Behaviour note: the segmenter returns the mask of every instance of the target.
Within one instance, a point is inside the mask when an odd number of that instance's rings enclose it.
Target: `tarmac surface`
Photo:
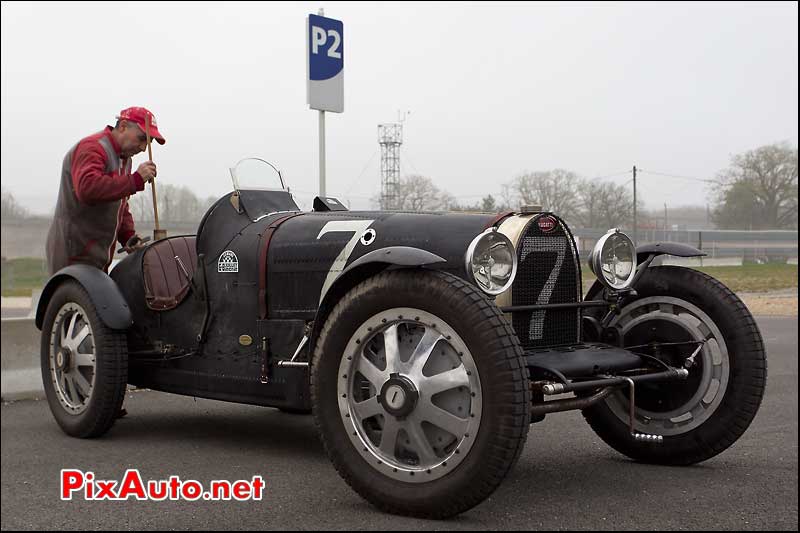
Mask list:
[[[205,400],[148,391],[129,392],[125,404],[128,412],[103,439],[75,440],[60,432],[45,401],[21,401],[2,405],[2,529],[94,530],[99,529],[379,529],[436,530],[440,529],[763,530],[798,530],[798,385],[797,362],[798,329],[796,318],[764,317],[757,319],[768,348],[769,370],[767,393],[754,423],[738,442],[717,457],[692,467],[663,467],[633,463],[608,447],[594,435],[578,411],[551,415],[543,422],[532,425],[527,443],[519,462],[496,492],[482,504],[448,521],[428,521],[383,514],[364,501],[339,477],[325,455],[310,416],[290,415],[273,409]],[[69,501],[59,500],[59,472],[64,467],[94,472],[96,479],[120,480],[127,468],[138,468],[144,480],[159,480],[174,475],[208,484],[212,480],[240,480],[259,474],[267,481],[262,501],[111,501],[95,502],[76,497]]]

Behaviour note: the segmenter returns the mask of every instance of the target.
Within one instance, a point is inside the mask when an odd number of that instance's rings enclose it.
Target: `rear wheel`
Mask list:
[[[91,299],[82,286],[75,282],[69,281],[59,286],[50,301],[42,326],[41,355],[41,366],[44,389],[52,413],[62,430],[69,435],[82,438],[97,437],[108,431],[113,424],[123,403],[127,382],[127,347],[125,334],[107,327],[101,320]]]
[[[584,416],[594,431],[613,448],[634,459],[646,462],[681,465],[697,463],[716,455],[732,445],[744,432],[753,420],[763,397],[766,381],[766,357],[762,339],[755,321],[740,299],[720,282],[701,272],[679,267],[655,267],[649,269],[636,288],[639,297],[625,305],[611,326],[619,327],[625,347],[646,345],[652,342],[677,344],[666,345],[653,355],[673,367],[683,368],[687,359],[701,342],[703,346],[688,366],[689,376],[685,381],[637,385],[635,397],[635,431],[664,436],[663,445],[636,441],[629,434],[628,390],[621,390],[602,402],[584,410]]]
[[[363,497],[385,511],[419,517],[446,518],[477,505],[495,490],[520,455],[527,435],[530,401],[527,372],[515,334],[498,309],[476,288],[453,276],[427,271],[414,270],[383,273],[358,285],[337,304],[327,319],[315,348],[311,378],[313,412],[327,452],[342,477]]]

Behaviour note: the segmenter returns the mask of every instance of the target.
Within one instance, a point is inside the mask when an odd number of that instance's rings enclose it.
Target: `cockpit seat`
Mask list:
[[[147,307],[158,312],[173,309],[181,303],[189,292],[191,285],[190,281],[194,275],[197,262],[195,243],[195,235],[189,236],[178,236],[165,239],[155,242],[146,249],[143,259],[143,267],[144,289]],[[185,273],[175,256],[179,258],[186,271]]]

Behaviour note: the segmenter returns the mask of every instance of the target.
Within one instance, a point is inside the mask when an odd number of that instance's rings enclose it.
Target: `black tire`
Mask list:
[[[636,461],[670,465],[689,465],[709,459],[731,446],[746,430],[756,415],[765,391],[767,372],[766,354],[760,332],[750,312],[736,295],[719,281],[701,272],[681,267],[664,266],[649,268],[636,287],[638,297],[621,308],[622,317],[628,309],[640,314],[638,326],[630,328],[623,342],[627,346],[642,344],[642,338],[633,339],[642,328],[655,326],[661,311],[647,312],[660,301],[667,311],[677,314],[693,306],[702,311],[713,323],[725,344],[717,343],[717,352],[723,355],[723,346],[727,351],[727,378],[725,370],[725,358],[721,355],[708,359],[705,349],[699,357],[699,364],[689,368],[689,378],[685,384],[676,383],[637,387],[636,402],[637,425],[642,414],[646,412],[649,419],[641,418],[653,426],[652,411],[644,411],[644,407],[658,410],[660,405],[665,405],[663,423],[668,430],[662,444],[635,441],[630,435],[628,419],[613,402],[627,405],[627,393],[620,392],[583,411],[583,415],[596,434],[614,449]],[[703,392],[703,365],[713,369],[718,378],[716,391],[712,384]],[[680,416],[668,419],[669,413],[691,408],[696,407],[699,417],[687,411],[684,421]],[[694,405],[689,397],[695,398],[702,393],[703,402]],[[680,367],[680,359],[685,358],[685,351],[680,358],[669,362]],[[638,429],[658,434],[645,424]],[[697,328],[714,332],[707,324]],[[702,410],[710,406],[717,405],[710,413]]]
[[[89,438],[101,436],[112,427],[123,403],[127,384],[128,356],[125,332],[110,329],[102,322],[90,297],[81,285],[73,281],[67,281],[57,288],[50,301],[43,321],[41,343],[41,369],[44,388],[49,405],[55,419],[64,432],[72,437]],[[87,326],[88,333],[75,349],[76,354],[59,355],[63,335],[79,338],[74,329]],[[93,352],[94,365],[78,368],[77,357],[82,354],[85,358],[90,345]],[[78,371],[90,388],[78,390],[76,383]],[[70,322],[74,316],[75,321],[69,334]],[[70,383],[63,383],[59,376],[63,377]],[[64,366],[59,368],[59,362],[65,362]]]
[[[382,273],[361,283],[340,300],[326,320],[314,349],[311,376],[311,395],[314,415],[326,452],[340,474],[353,489],[378,508],[391,513],[426,518],[443,519],[465,511],[480,503],[496,489],[516,462],[525,444],[530,417],[530,396],[527,371],[520,346],[511,326],[493,303],[473,286],[456,277],[438,272],[419,270],[402,270]],[[423,324],[436,334],[449,330],[453,335],[434,342],[424,360],[428,361],[434,358],[433,348],[463,342],[468,355],[458,354],[465,367],[476,368],[477,376],[465,370],[465,374],[478,381],[479,398],[468,409],[473,422],[478,411],[479,426],[472,426],[476,434],[464,434],[461,443],[469,442],[462,455],[457,447],[433,475],[441,476],[430,481],[433,470],[419,471],[415,482],[403,472],[391,475],[387,465],[374,466],[356,449],[345,424],[350,415],[343,415],[339,403],[340,364],[345,364],[348,343],[359,342],[354,335],[366,329],[367,321],[398,308],[411,308],[424,316],[434,316],[446,324]],[[424,318],[407,317],[421,324]]]
[[[281,407],[277,408],[282,412],[287,414],[298,415],[310,415],[312,412],[312,410],[307,408],[282,407]]]

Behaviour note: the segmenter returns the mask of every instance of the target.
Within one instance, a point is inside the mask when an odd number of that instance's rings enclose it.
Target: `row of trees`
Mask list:
[[[431,178],[419,175],[410,175],[402,179],[397,190],[395,209],[411,211],[435,211],[439,210],[495,212],[518,208],[523,205],[539,205],[558,214],[575,224],[587,227],[609,227],[628,223],[632,219],[633,201],[629,188],[609,182],[583,179],[573,172],[561,169],[523,173],[510,182],[503,185],[500,199],[488,194],[475,204],[459,204],[452,194],[436,187]]]
[[[203,199],[197,197],[188,187],[163,184],[158,184],[157,195],[160,222],[175,223],[198,222],[212,204],[216,201],[218,197],[210,196]],[[153,221],[153,212],[152,197],[148,189],[147,193],[140,193],[130,197],[129,206],[131,213],[136,221]],[[24,219],[30,217],[30,212],[17,201],[13,194],[3,189],[2,194],[2,220],[15,220]]]
[[[526,172],[503,185],[499,200],[489,194],[476,204],[459,204],[453,195],[437,187],[429,177],[418,175],[407,175],[397,187],[395,209],[417,211],[447,210],[497,212],[530,204],[540,205],[559,214],[572,223],[585,227],[599,228],[631,225],[633,208],[632,190],[629,184],[623,185],[605,181],[583,179],[575,173],[564,169],[546,171]],[[711,219],[719,229],[798,229],[798,149],[785,142],[768,145],[733,156],[729,167],[719,173],[715,179],[709,181],[714,202]],[[645,223],[650,219],[659,219],[660,215],[644,212],[640,201],[637,207],[642,215],[640,221]]]
[[[633,199],[630,185],[582,178],[572,171],[557,169],[546,171],[525,172],[502,186],[498,198],[488,194],[474,204],[459,203],[452,194],[436,186],[429,176],[409,175],[402,179],[396,191],[395,209],[412,211],[467,211],[498,212],[534,204],[556,212],[574,225],[597,228],[628,226],[632,223]],[[711,191],[715,202],[710,218],[720,229],[796,229],[798,224],[798,150],[785,142],[765,146],[733,156],[729,167],[718,174]],[[217,198],[212,196],[200,199],[189,187],[166,184],[158,184],[159,218],[167,223],[197,222]],[[130,209],[136,221],[150,221],[153,217],[151,194],[139,193],[130,198]],[[8,191],[2,190],[2,219],[24,219],[29,214]],[[641,220],[646,222],[648,215],[640,207]],[[379,207],[380,198],[372,200]]]
[[[205,198],[200,198],[186,186],[177,186],[169,184],[159,183],[157,187],[157,195],[159,221],[165,223],[198,223],[207,210],[218,198],[214,196],[209,196]],[[132,196],[129,201],[129,208],[135,221],[152,221],[154,217],[152,196],[148,185],[145,191]]]

